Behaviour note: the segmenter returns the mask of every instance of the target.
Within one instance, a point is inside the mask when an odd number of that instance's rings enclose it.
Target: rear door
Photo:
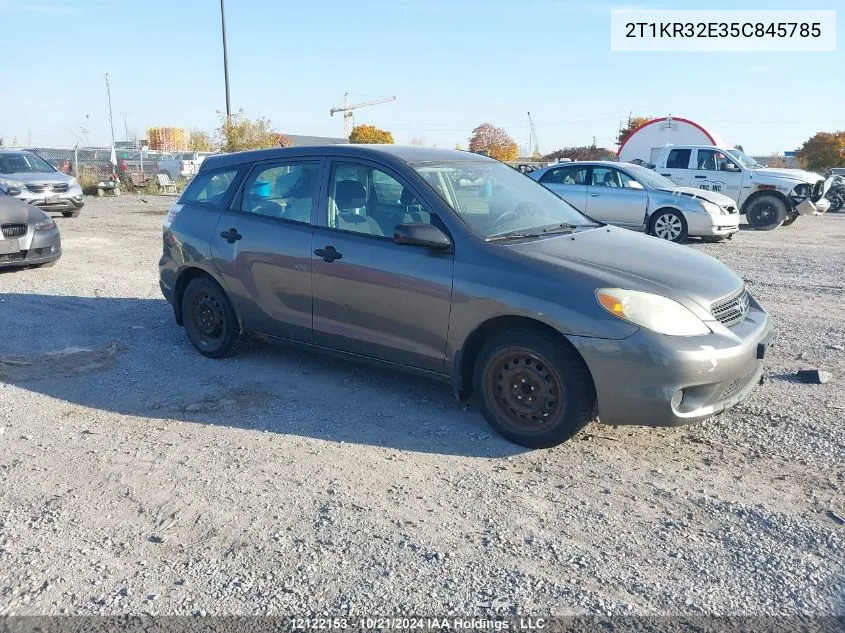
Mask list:
[[[591,171],[591,184],[588,189],[587,214],[598,220],[629,228],[639,228],[643,226],[648,204],[648,194],[644,189],[631,187],[633,179],[622,171],[612,167],[594,166]]]
[[[690,169],[693,150],[689,148],[672,148],[668,153],[665,166],[657,167],[656,171],[679,186],[690,186]]]
[[[549,169],[540,177],[539,182],[568,202],[582,212],[587,213],[588,166],[580,165],[566,165]]]
[[[311,343],[313,338],[312,321],[311,259],[313,222],[322,167],[321,158],[298,158],[255,164],[245,179],[240,193],[231,206],[221,214],[212,238],[212,254],[232,300],[247,329],[277,337]]]
[[[702,189],[721,193],[735,200],[739,200],[742,185],[743,173],[740,167],[724,153],[714,149],[706,149],[702,148],[696,150],[693,165],[691,182],[690,186]]]

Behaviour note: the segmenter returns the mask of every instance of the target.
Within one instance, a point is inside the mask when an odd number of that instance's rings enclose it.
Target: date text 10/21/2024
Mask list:
[[[369,617],[349,618],[345,617],[335,618],[292,618],[292,630],[306,631],[311,630],[420,630],[440,630],[500,631],[509,630],[535,631],[545,629],[546,619],[526,617],[512,618],[440,617]]]

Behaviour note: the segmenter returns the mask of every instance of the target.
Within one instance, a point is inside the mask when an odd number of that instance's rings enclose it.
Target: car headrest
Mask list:
[[[359,182],[354,180],[344,180],[337,183],[335,193],[335,202],[338,208],[342,210],[347,209],[354,209],[366,206],[366,192],[363,185]]]

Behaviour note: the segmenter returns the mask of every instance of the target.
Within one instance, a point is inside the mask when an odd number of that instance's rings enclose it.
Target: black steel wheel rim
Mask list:
[[[755,214],[760,222],[764,224],[767,224],[774,221],[776,213],[775,214],[774,206],[770,203],[763,203],[757,205],[755,209]]]
[[[211,293],[203,292],[197,294],[194,298],[192,306],[192,310],[193,320],[200,335],[207,340],[214,341],[219,340],[224,334],[226,321],[224,308],[222,303],[218,297]]]
[[[543,432],[559,420],[565,407],[565,393],[560,379],[543,358],[531,350],[516,348],[509,348],[496,355],[489,364],[486,386],[490,400],[499,418],[509,426],[521,432]]]

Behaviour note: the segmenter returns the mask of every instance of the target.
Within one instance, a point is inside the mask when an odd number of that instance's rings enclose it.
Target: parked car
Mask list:
[[[209,157],[164,219],[159,285],[196,350],[215,359],[235,352],[239,337],[250,334],[376,361],[450,382],[459,401],[475,400],[490,425],[508,439],[527,447],[548,447],[566,440],[596,414],[607,424],[676,425],[704,419],[733,406],[748,395],[760,379],[772,327],[769,317],[732,270],[701,252],[594,221],[539,184],[501,162],[465,152],[416,147],[339,145],[251,151]]]
[[[755,229],[768,230],[792,224],[800,215],[817,215],[826,212],[831,204],[823,197],[825,180],[821,175],[798,169],[778,169],[765,167],[740,150],[712,146],[682,145],[667,145],[660,153],[656,161],[655,171],[680,186],[688,186],[721,193],[731,198],[746,217],[748,224]]]
[[[660,238],[681,243],[689,236],[699,237],[706,241],[722,241],[739,230],[739,214],[734,201],[719,193],[686,187],[680,187],[645,167],[632,164],[606,161],[590,161],[556,165],[533,171],[529,175],[590,217],[626,228],[643,231]]]
[[[27,266],[52,266],[61,256],[61,242],[59,230],[54,220],[36,206],[27,204],[0,191],[0,268]]]
[[[58,170],[36,154],[28,151],[12,149],[0,149],[0,188],[4,193],[30,205],[34,205],[48,212],[60,212],[66,217],[77,217],[84,204],[82,189],[75,178]]]

